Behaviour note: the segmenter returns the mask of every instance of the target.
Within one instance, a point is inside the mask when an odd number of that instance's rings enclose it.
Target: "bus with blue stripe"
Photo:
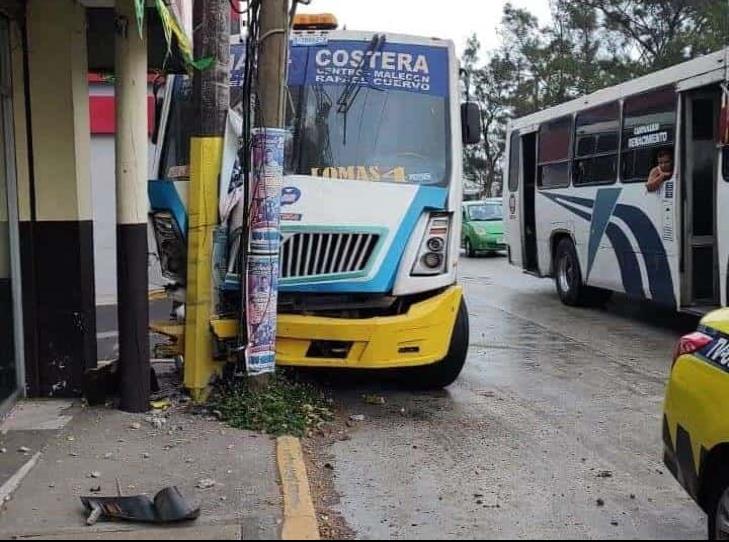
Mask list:
[[[293,31],[290,44],[284,177],[280,211],[281,225],[278,288],[278,324],[275,363],[283,366],[401,370],[413,386],[442,387],[454,382],[463,367],[468,349],[468,316],[461,287],[457,283],[462,192],[462,147],[480,138],[478,111],[469,104],[461,104],[460,73],[454,46],[449,40],[342,30]],[[151,217],[169,293],[183,307],[185,284],[186,195],[189,171],[190,82],[186,77],[172,77],[168,82],[155,167],[156,179],[150,182]],[[242,131],[241,105],[236,88],[243,84],[244,45],[232,45],[231,103],[220,184],[221,225],[214,255],[218,306],[216,319],[230,317],[240,305],[240,240],[245,229],[245,205],[236,205],[241,178],[237,144]],[[212,325],[220,352],[231,352],[241,334],[238,328]]]
[[[616,291],[638,300],[647,300],[678,310],[700,314],[728,304],[729,232],[729,48],[512,121],[509,127],[504,202],[508,214],[505,225],[510,263],[539,277],[554,277],[560,299],[567,305],[603,305]]]

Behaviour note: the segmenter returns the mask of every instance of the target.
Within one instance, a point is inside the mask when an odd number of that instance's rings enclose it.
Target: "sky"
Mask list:
[[[312,0],[309,6],[299,4],[298,13],[334,13],[337,17],[341,28],[345,26],[350,30],[359,30],[391,32],[452,39],[456,44],[459,57],[464,50],[467,38],[475,31],[482,44],[482,51],[487,51],[498,46],[499,39],[496,30],[500,23],[504,6],[508,0]],[[512,0],[512,4],[518,7],[525,7],[540,18],[543,24],[549,21],[549,0]]]

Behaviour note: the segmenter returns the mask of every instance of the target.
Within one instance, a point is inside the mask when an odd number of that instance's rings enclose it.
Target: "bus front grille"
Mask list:
[[[363,271],[367,268],[378,244],[380,235],[371,233],[295,233],[284,238],[281,249],[281,278],[285,279],[356,273]]]

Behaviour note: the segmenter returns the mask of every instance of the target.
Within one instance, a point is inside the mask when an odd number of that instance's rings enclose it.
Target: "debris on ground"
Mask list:
[[[18,449],[19,454],[20,453],[25,454],[29,454],[31,451],[31,449],[27,447],[23,446]]]
[[[159,400],[150,402],[151,409],[165,411],[169,409],[173,406],[171,401],[167,398]]]
[[[217,395],[212,399],[209,412],[222,421],[235,428],[261,432],[275,436],[288,435],[303,437],[311,430],[320,429],[333,419],[333,413],[329,404],[323,394],[318,388],[298,380],[284,371],[280,371],[262,383],[249,377],[232,384],[224,384],[217,391]]]
[[[365,403],[372,405],[384,405],[386,404],[386,400],[383,396],[375,395],[364,395],[363,398]]]
[[[101,478],[102,474],[101,473],[97,471],[94,471],[88,474],[89,478],[96,479]]]
[[[173,486],[162,490],[152,499],[145,495],[126,497],[82,497],[81,500],[88,513],[87,525],[93,525],[100,519],[129,521],[147,523],[173,523],[196,520],[200,514],[200,508],[188,503],[177,487]]]
[[[139,422],[135,422],[131,424],[130,425],[130,429],[133,430],[140,430],[142,426],[141,425]]]
[[[603,499],[599,498],[600,499],[597,499],[596,503],[598,507],[603,507],[605,506],[605,502]]]
[[[607,471],[602,471],[598,472],[597,477],[600,478],[606,479],[607,478],[611,478],[613,477],[613,473],[610,471],[609,471],[605,470]]]
[[[210,489],[216,486],[216,481],[212,479],[203,479],[198,482],[198,483],[196,487],[199,489],[204,490]]]
[[[351,415],[349,418],[350,421],[358,423],[360,422],[364,422],[366,418],[365,415],[360,415]]]
[[[154,429],[159,430],[163,429],[167,422],[167,419],[161,416],[157,415],[153,415],[145,418],[145,421],[153,427]]]

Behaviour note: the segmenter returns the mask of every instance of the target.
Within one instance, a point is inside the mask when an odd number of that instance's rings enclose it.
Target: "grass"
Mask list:
[[[319,389],[309,384],[299,381],[289,374],[280,371],[273,375],[262,385],[247,379],[223,385],[211,402],[211,410],[216,412],[223,421],[235,428],[261,432],[275,436],[290,435],[300,437],[307,435],[309,431],[321,427],[333,418],[333,414],[330,403]]]

